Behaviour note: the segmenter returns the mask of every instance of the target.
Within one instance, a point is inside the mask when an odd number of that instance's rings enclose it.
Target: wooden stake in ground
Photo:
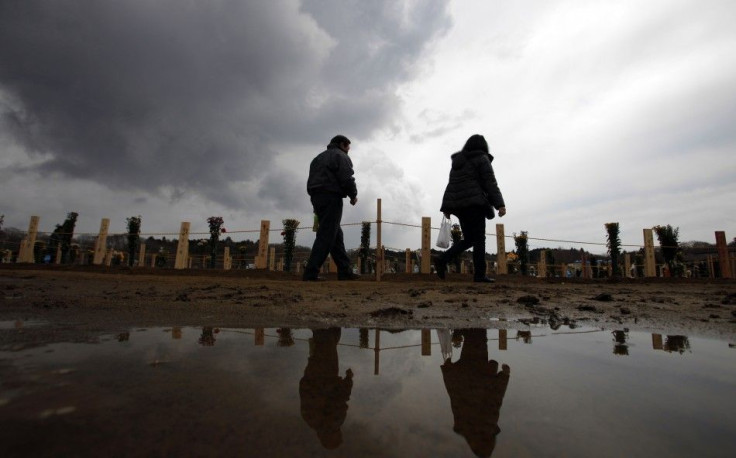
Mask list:
[[[99,233],[95,243],[93,264],[97,265],[101,265],[103,263],[106,252],[106,241],[108,233],[109,225],[109,218],[102,218]]]
[[[726,239],[725,231],[716,231],[715,235],[721,273],[721,278],[732,278],[732,275]]]
[[[381,205],[381,201],[380,197],[377,201],[377,219],[376,223],[377,225],[376,234],[377,238],[376,261],[376,280],[377,282],[381,280],[381,276],[383,272],[383,266],[382,249],[381,251],[382,243],[382,234]]]
[[[254,260],[255,268],[258,269],[267,269],[268,247],[269,240],[270,220],[261,220],[260,229],[260,234],[258,248],[258,253]]]
[[[503,274],[507,274],[508,270],[506,258],[505,244],[504,225],[502,224],[496,224],[497,253],[497,274],[501,275]]]
[[[141,243],[139,248],[138,265],[140,267],[144,267],[145,265],[145,259],[146,247],[144,243]]]
[[[420,272],[424,274],[431,273],[431,217],[422,217],[422,229],[421,252],[421,261]]]
[[[34,248],[37,236],[39,220],[41,219],[37,216],[31,216],[29,224],[29,228],[26,236],[21,243],[17,260],[20,263],[34,263]]]
[[[224,247],[223,264],[223,269],[226,270],[230,270],[232,265],[232,259],[230,255],[230,247]]]
[[[645,249],[644,264],[644,277],[656,277],[656,264],[654,252],[653,231],[652,229],[643,229],[643,233]]]
[[[190,222],[182,222],[180,228],[179,236],[174,269],[186,269],[189,265],[189,240]]]
[[[546,254],[546,250],[541,250],[539,256],[540,254],[540,260],[538,266],[538,277],[541,278],[546,278],[547,276]]]

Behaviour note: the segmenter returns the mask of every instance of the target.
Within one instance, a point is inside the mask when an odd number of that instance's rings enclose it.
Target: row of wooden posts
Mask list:
[[[262,220],[260,226],[260,235],[257,255],[254,263],[256,269],[275,269],[275,248],[272,246],[269,253],[269,243],[270,221]],[[426,274],[431,273],[431,217],[422,217],[420,260],[419,271]],[[109,218],[102,218],[99,234],[96,238],[94,247],[93,264],[100,265],[110,265],[112,250],[107,249],[106,245],[109,227]],[[192,259],[189,255],[189,244],[190,222],[181,222],[174,268],[181,269],[191,268]],[[382,238],[381,199],[377,199],[376,235],[377,244],[375,269],[376,281],[380,281],[387,268],[387,264]],[[28,233],[21,243],[17,262],[33,263],[34,259],[33,249],[38,232],[39,216],[31,216]],[[644,245],[644,277],[657,277],[653,233],[653,229],[643,229]],[[725,232],[716,230],[715,234],[717,250],[722,278],[733,278]],[[507,268],[504,224],[496,224],[497,258],[497,274],[508,274]],[[233,266],[229,248],[225,246],[223,264],[224,270],[228,270]],[[412,250],[406,248],[406,272],[413,272]],[[546,256],[542,253],[538,267],[540,274],[547,272]],[[631,264],[630,254],[625,254],[624,259],[624,271],[629,272]],[[145,245],[141,244],[139,254],[139,265],[143,265],[145,257]],[[589,278],[591,274],[583,259],[582,274],[583,278]],[[565,272],[567,266],[563,264],[561,272]],[[329,271],[334,271],[334,263],[330,260],[332,267]]]

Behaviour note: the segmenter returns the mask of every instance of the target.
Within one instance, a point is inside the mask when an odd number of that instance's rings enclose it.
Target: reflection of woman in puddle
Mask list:
[[[335,449],[342,443],[341,426],[345,420],[348,407],[347,403],[351,393],[353,372],[348,369],[344,378],[339,377],[339,368],[337,348],[341,333],[340,328],[312,329],[313,337],[310,341],[310,355],[299,388],[301,403],[301,415],[308,425],[316,431],[322,445],[328,449]]]
[[[500,431],[498,424],[500,410],[509,380],[510,372],[509,366],[504,364],[500,373],[496,361],[488,359],[486,329],[466,329],[459,331],[464,339],[459,360],[454,363],[448,359],[441,367],[444,381],[451,403],[454,419],[454,431],[464,437],[477,456],[491,456],[495,446],[496,436]]]

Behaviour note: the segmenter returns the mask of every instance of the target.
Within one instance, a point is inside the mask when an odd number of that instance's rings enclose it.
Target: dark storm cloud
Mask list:
[[[172,0],[109,2],[86,0],[51,2],[40,0],[0,0],[0,135],[14,140],[35,159],[25,170],[94,180],[116,189],[155,192],[164,188],[179,193],[195,192],[227,206],[244,205],[236,190],[238,184],[256,182],[273,173],[273,142],[324,144],[335,131],[365,136],[389,122],[399,102],[395,94],[396,86],[411,77],[416,60],[430,41],[448,28],[449,20],[444,0],[417,2],[410,9],[395,1],[348,2],[244,1],[213,0],[206,2]],[[286,208],[291,192],[265,197]]]

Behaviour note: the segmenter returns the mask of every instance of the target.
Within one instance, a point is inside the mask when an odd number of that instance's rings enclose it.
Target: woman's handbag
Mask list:
[[[436,242],[436,246],[440,248],[446,249],[450,246],[451,234],[451,220],[443,216],[443,219],[440,228],[439,234]]]

